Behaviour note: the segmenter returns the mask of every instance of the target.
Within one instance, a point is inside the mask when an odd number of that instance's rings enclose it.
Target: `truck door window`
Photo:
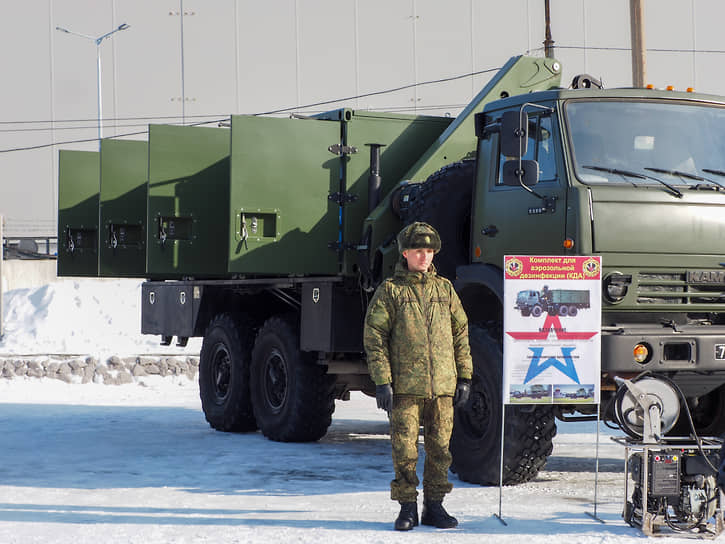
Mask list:
[[[552,120],[550,115],[529,115],[529,136],[527,154],[522,158],[526,160],[536,160],[539,165],[539,182],[555,181],[556,177],[555,150],[554,151]],[[503,163],[508,159],[499,153],[498,175],[496,185],[499,186],[503,185]]]

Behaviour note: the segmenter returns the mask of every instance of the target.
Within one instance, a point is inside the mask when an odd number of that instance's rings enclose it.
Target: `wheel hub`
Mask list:
[[[214,393],[218,403],[222,404],[230,392],[231,370],[231,357],[226,347],[222,344],[218,344],[215,348],[212,360],[212,367],[211,375],[213,382]]]
[[[285,402],[287,395],[287,370],[284,358],[280,352],[276,349],[271,351],[265,362],[264,381],[264,385],[265,397],[271,408],[275,410],[281,409]]]
[[[491,421],[492,413],[490,407],[490,399],[486,392],[481,390],[473,390],[466,410],[462,412],[462,420],[465,432],[471,436],[479,439],[483,437],[491,427]]]

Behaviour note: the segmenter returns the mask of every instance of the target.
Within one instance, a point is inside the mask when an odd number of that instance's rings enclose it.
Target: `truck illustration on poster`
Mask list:
[[[503,399],[505,404],[586,404],[599,403],[600,396],[601,290],[601,256],[505,256],[504,261],[505,278],[504,293],[504,360]]]

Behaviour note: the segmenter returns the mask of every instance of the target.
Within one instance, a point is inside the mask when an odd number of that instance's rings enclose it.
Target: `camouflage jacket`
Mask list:
[[[469,346],[467,317],[451,282],[437,274],[433,265],[427,273],[410,272],[403,263],[398,263],[393,277],[386,280],[377,289],[367,311],[364,330],[364,343],[370,375],[376,385],[391,383],[395,394],[409,395],[428,398],[453,395],[458,378],[472,379],[472,363]]]

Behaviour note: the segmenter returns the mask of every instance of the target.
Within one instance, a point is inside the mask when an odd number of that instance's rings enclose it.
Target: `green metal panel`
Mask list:
[[[99,276],[146,277],[146,235],[148,175],[148,143],[139,141],[104,139],[101,144],[100,223],[101,227],[99,245]]]
[[[99,152],[60,150],[59,157],[58,209],[58,253],[57,272],[58,276],[98,276],[98,240],[100,177]]]
[[[227,255],[223,248],[229,232],[229,218],[226,212],[229,207],[229,169],[230,133],[228,129],[217,128],[151,125],[149,129],[149,178],[148,191],[147,272],[149,277],[219,277],[227,274]]]
[[[229,240],[229,272],[248,274],[337,274],[339,267],[336,253],[328,248],[328,244],[338,239],[338,206],[327,197],[338,190],[340,182],[340,158],[328,151],[328,146],[341,143],[341,124],[332,120],[270,118],[247,116],[232,116],[231,181],[229,209],[231,217]]]
[[[391,191],[420,156],[430,147],[452,122],[452,118],[355,111],[346,116],[347,143],[357,148],[357,153],[350,155],[346,165],[347,179],[347,191],[357,196],[357,200],[345,207],[345,226],[344,237],[347,242],[359,243],[363,234],[363,223],[368,213],[368,179],[370,172],[370,143],[383,144],[380,157],[381,191],[381,198]],[[353,274],[353,268],[360,263],[356,251],[346,251],[344,273]]]

